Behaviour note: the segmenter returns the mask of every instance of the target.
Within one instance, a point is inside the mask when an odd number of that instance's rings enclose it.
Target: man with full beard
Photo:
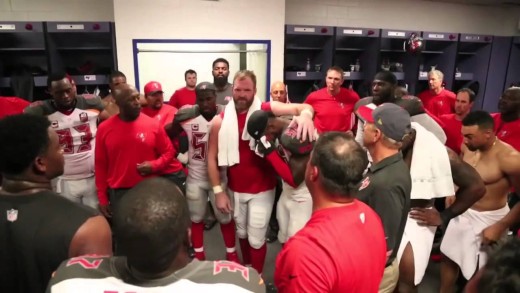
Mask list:
[[[233,93],[232,84],[228,82],[229,72],[229,63],[226,59],[222,58],[217,58],[212,65],[212,74],[214,78],[214,84],[217,90],[216,92],[217,96],[217,104],[225,105],[233,98]]]

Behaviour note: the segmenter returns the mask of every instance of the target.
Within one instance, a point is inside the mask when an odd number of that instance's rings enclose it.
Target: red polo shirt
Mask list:
[[[520,151],[520,119],[515,120],[510,122],[504,122],[501,117],[501,113],[492,114],[495,124],[495,131],[498,138],[503,141],[507,143],[513,147],[518,151]]]
[[[196,101],[196,95],[195,90],[191,90],[185,87],[183,87],[183,88],[176,90],[169,100],[169,105],[170,105],[178,109],[186,105],[194,105]]]
[[[314,122],[315,126],[319,133],[330,131],[341,131],[345,132],[352,129],[354,125],[355,117],[353,113],[354,107],[356,103],[360,98],[356,92],[342,87],[337,95],[333,96],[329,94],[326,88],[324,88],[317,91],[313,92],[306,98],[305,102],[313,107],[315,113]]]
[[[448,90],[444,89],[438,94],[435,94],[429,90],[421,92],[418,96],[421,100],[423,102],[424,108],[430,112],[434,115],[438,117],[445,114],[450,114],[454,112],[455,102],[456,98],[456,94]]]
[[[441,119],[443,129],[447,137],[446,146],[453,150],[459,155],[461,151],[461,146],[463,142],[463,136],[461,132],[462,125],[462,121],[456,118],[455,114],[447,114],[439,116],[440,121]]]
[[[379,285],[382,279],[386,260],[386,242],[381,220],[369,206],[355,199],[352,204],[347,206],[322,209],[314,212],[307,225],[287,242],[278,256],[276,261],[274,281],[280,292],[321,292],[356,293],[360,292],[371,293],[378,292]]]

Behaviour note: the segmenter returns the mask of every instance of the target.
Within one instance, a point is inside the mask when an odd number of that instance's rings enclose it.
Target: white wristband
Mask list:
[[[300,112],[300,116],[304,114],[305,113],[307,113],[312,120],[313,116],[313,112],[312,111],[308,109],[305,109]]]
[[[219,185],[215,186],[213,186],[213,190],[214,194],[217,194],[223,192],[223,190],[221,186]]]

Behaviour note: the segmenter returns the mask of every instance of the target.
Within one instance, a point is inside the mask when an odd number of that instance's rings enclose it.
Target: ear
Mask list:
[[[318,180],[319,174],[319,169],[315,166],[311,165],[309,166],[310,170],[310,178],[312,182],[316,182]]]
[[[35,173],[40,174],[45,174],[47,169],[47,163],[48,163],[46,158],[39,155],[34,159],[33,164],[33,166]]]

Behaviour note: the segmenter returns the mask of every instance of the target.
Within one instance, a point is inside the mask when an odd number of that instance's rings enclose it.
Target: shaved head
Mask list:
[[[135,90],[136,92],[137,90],[134,86],[127,84],[120,84],[115,87],[113,92],[112,94],[117,103],[118,99],[120,101],[126,96],[128,95]]]
[[[140,98],[140,94],[137,89],[133,86],[128,84],[119,84],[114,90],[112,94],[114,98],[116,104],[119,108],[120,112],[119,115],[123,120],[132,121],[138,117],[140,113],[141,106],[139,102]]]
[[[287,93],[286,86],[283,82],[279,81],[275,81],[271,86],[271,91],[270,93],[273,101],[280,101],[278,102],[286,103],[288,99],[287,97]]]

